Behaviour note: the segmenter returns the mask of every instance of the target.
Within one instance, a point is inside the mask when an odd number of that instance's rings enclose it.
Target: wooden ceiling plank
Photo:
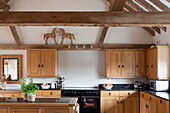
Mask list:
[[[166,0],[166,1],[170,3],[170,0]]]
[[[68,26],[116,26],[143,26],[147,27],[152,26],[170,26],[170,12],[152,12],[148,13],[144,12],[136,12],[128,13],[124,12],[120,11],[122,12],[0,12],[0,26],[61,26],[59,25]]]
[[[159,8],[164,11],[170,11],[170,8],[168,7],[164,4],[158,0],[148,0],[151,2]]]
[[[10,8],[4,1],[0,0],[0,9],[2,9],[4,11],[9,11]]]
[[[0,49],[9,50],[18,50],[33,49],[50,49],[65,50],[99,50],[103,49],[101,50],[106,49],[146,49],[150,48],[153,44],[104,44],[100,46],[96,44],[89,45],[89,44],[73,45],[33,45],[35,44],[31,45],[24,45],[24,44],[19,46],[15,44],[0,44]],[[67,47],[70,46],[70,48]],[[86,48],[83,47],[85,46]],[[93,48],[90,47],[92,46]],[[79,48],[76,48],[77,47]]]
[[[10,29],[13,36],[17,45],[20,46],[21,44],[21,42],[16,29],[14,26],[10,26]]]
[[[136,2],[142,6],[146,9],[150,11],[154,11],[157,12],[159,10],[157,9],[150,4],[144,0],[135,0],[135,2]]]

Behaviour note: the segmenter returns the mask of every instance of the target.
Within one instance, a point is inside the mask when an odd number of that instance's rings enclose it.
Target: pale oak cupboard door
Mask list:
[[[27,50],[27,76],[30,77],[35,77],[36,78],[41,77],[41,65],[40,67],[41,61],[41,56],[40,58],[41,54],[41,51],[39,50]]]
[[[139,113],[139,102],[138,104],[139,100],[138,97],[120,97],[120,113]]]
[[[55,50],[42,50],[41,53],[41,60],[42,74],[42,78],[49,77],[53,77],[54,79],[55,75]]]
[[[148,113],[147,102],[148,101],[142,98],[140,98],[140,113]]]
[[[149,112],[147,113],[156,113],[157,109],[156,106],[156,102],[151,103],[153,102],[148,102],[148,108]]]
[[[144,50],[139,51],[141,50],[137,51],[136,52],[136,77],[146,77],[146,51]]]
[[[10,110],[11,112],[9,113],[42,113],[42,110],[38,109],[27,108],[23,108],[19,109],[20,108],[16,109],[12,109]]]
[[[51,109],[45,109],[45,113],[69,113],[69,110],[67,109],[62,109],[58,108],[54,109],[53,108]]]
[[[170,106],[169,101],[164,100],[160,99],[159,99],[157,105],[158,109],[157,107],[157,113],[170,113],[170,107],[169,104]]]
[[[0,109],[0,113],[8,113],[8,109]]]
[[[102,97],[101,100],[101,113],[119,113],[119,97]]]
[[[122,52],[122,77],[126,77],[124,78],[128,77],[127,78],[135,77],[135,51],[132,51],[128,50],[130,51],[126,50],[128,51],[124,50]]]
[[[121,51],[117,50],[119,51],[115,50],[112,50],[114,51],[107,50],[109,51],[106,51],[106,74],[108,78],[113,78],[120,77],[122,75],[121,70]]]

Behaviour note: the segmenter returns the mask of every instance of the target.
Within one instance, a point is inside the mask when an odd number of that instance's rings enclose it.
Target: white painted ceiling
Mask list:
[[[11,8],[10,10],[13,11],[107,11],[109,6],[109,3],[104,0],[12,0],[9,4]],[[63,28],[68,32],[75,34],[76,39],[77,40],[73,42],[76,44],[96,44],[100,37],[101,32],[103,28],[97,27],[65,27],[59,26],[41,27],[43,26],[37,27],[30,26],[28,27],[16,27],[17,30],[22,44],[44,44],[43,38],[43,34],[51,32],[52,28],[56,27],[61,28]],[[119,43],[140,44],[149,44],[153,43],[153,39],[151,35],[150,35],[140,27],[117,27],[113,28],[109,28],[109,30],[106,36],[104,43],[108,43],[110,44],[115,43]],[[15,44],[15,42],[8,27],[0,27],[0,44]],[[65,40],[64,44],[70,44],[69,40]],[[60,38],[61,37],[57,36],[57,42],[60,43]],[[52,40],[49,40],[49,44],[54,44]]]

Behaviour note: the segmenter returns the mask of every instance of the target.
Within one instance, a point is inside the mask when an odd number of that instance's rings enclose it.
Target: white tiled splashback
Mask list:
[[[95,87],[99,84],[105,83],[120,84],[132,83],[132,84],[137,80],[141,80],[139,79],[109,79],[109,80],[105,78],[105,51],[58,51],[58,57],[56,55],[56,59],[58,58],[58,67],[56,67],[57,72],[62,76],[64,76],[66,80],[65,81],[65,87]],[[50,83],[56,80],[55,78],[34,78],[34,83]],[[25,51],[23,55],[24,57],[24,61],[25,61],[23,66],[24,70],[24,78],[26,74],[26,53]],[[17,88],[20,86],[18,85],[8,85],[8,87],[13,88]],[[27,79],[27,83],[29,80],[30,79]]]

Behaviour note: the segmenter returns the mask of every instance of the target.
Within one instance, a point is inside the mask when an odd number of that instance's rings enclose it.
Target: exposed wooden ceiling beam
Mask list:
[[[108,29],[108,27],[104,27],[102,30],[102,31],[98,44],[101,45],[102,45],[106,36]]]
[[[164,11],[170,11],[170,8],[168,7],[158,0],[148,0],[150,1],[159,8]]]
[[[147,12],[145,10],[138,5],[133,1],[131,0],[127,0],[126,3],[128,5],[135,11],[138,12],[138,11],[141,12]],[[161,34],[161,31],[159,27],[150,27],[154,30],[159,34]]]
[[[0,9],[2,9],[4,11],[9,11],[10,8],[7,4],[7,3],[1,0],[0,1]]]
[[[122,11],[124,5],[126,0],[107,0],[110,4],[109,11]]]
[[[147,27],[142,27],[142,29],[143,29],[152,36],[155,36],[155,34],[154,30],[148,27],[146,28]],[[126,2],[125,8],[129,11],[130,11],[134,12],[135,10],[131,7],[129,5],[128,6]]]
[[[141,27],[151,35],[155,37],[155,33],[151,28],[147,27]]]
[[[11,50],[18,50],[33,49],[50,49],[65,50],[92,50],[96,49],[94,50],[109,49],[146,49],[150,48],[153,44],[104,44],[100,46],[96,44],[92,45],[88,44],[75,45],[21,45],[19,46],[15,44],[0,44],[0,49]],[[83,47],[85,46],[86,48]],[[69,48],[67,47],[69,46]]]
[[[19,46],[21,45],[21,42],[18,34],[16,28],[14,26],[9,26],[10,27],[11,32],[17,45]],[[5,4],[5,7],[4,8],[2,8],[3,11],[7,11],[8,13],[9,9],[11,8],[7,4],[10,0],[5,0],[4,2],[2,0],[0,0],[0,3],[4,3]],[[6,7],[6,8],[5,8]]]
[[[0,26],[61,26],[59,25],[68,26],[143,26],[147,27],[152,26],[170,26],[170,12],[152,12],[148,13],[144,12],[134,12],[130,13],[122,12],[0,12]]]
[[[110,2],[109,12],[110,11],[122,11],[123,10],[123,6],[124,6],[126,0],[106,0]],[[102,31],[98,44],[101,45],[102,45],[105,39],[108,29],[108,27],[104,27],[102,30]]]
[[[13,36],[17,45],[20,46],[21,44],[21,42],[16,29],[14,26],[10,26],[10,29]]]
[[[135,0],[135,1],[149,11],[153,12],[152,11],[158,12],[157,11],[159,10],[157,9],[151,5],[147,2],[143,0]],[[163,26],[159,27],[165,32],[167,31],[167,28],[165,27],[161,27]]]

